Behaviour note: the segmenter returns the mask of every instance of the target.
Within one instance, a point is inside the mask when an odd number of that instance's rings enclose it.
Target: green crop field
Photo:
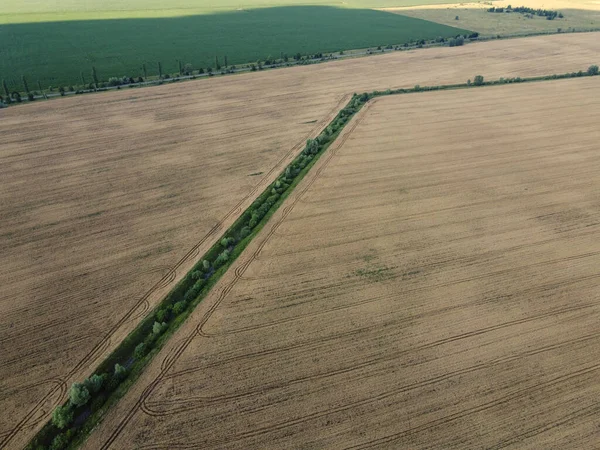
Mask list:
[[[0,24],[72,20],[88,20],[110,18],[172,17],[186,15],[209,14],[242,9],[250,9],[270,7],[301,6],[329,6],[350,8],[369,9],[388,7],[416,6],[420,5],[453,3],[452,0],[329,0],[171,0],[167,1],[159,0],[9,0],[3,0],[0,12]]]
[[[149,74],[157,74],[157,62],[161,62],[164,74],[178,71],[177,59],[196,68],[215,67],[215,56],[219,56],[221,63],[226,55],[230,65],[251,62],[271,56],[277,58],[283,53],[288,55],[327,52],[392,44],[401,44],[410,40],[453,36],[467,31],[422,20],[364,8],[359,6],[384,6],[415,3],[419,0],[380,0],[373,2],[350,0],[342,7],[324,6],[335,2],[319,0],[308,6],[292,6],[300,0],[220,0],[217,8],[215,0],[171,0],[167,9],[161,9],[162,0],[107,0],[91,2],[80,0],[36,0],[28,2],[7,0],[0,15],[0,78],[7,80],[11,90],[22,90],[21,77],[25,74],[32,88],[40,81],[43,88],[80,84],[80,72],[90,81],[91,66],[96,66],[101,81],[113,76],[143,76],[141,66],[145,63]]]

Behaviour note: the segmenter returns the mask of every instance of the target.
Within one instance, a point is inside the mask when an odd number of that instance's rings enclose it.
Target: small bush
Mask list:
[[[153,325],[153,333],[154,335],[158,335],[162,334],[165,331],[168,326],[166,322],[164,322],[160,323],[155,321]]]
[[[65,434],[61,433],[54,438],[49,448],[51,450],[60,450],[64,449],[68,445],[69,441],[68,437]]]
[[[235,243],[235,239],[231,237],[227,238],[228,237],[224,237],[221,241],[220,243],[222,247],[227,248]]]
[[[176,303],[175,304],[173,308],[173,313],[176,315],[178,315],[182,313],[186,308],[186,302],[184,301],[180,301]]]
[[[146,355],[146,345],[142,342],[135,347],[134,354],[134,358],[138,360],[142,358]]]
[[[123,366],[118,363],[116,363],[114,367],[114,378],[120,381],[127,377],[127,369]]]
[[[240,239],[244,239],[245,238],[251,234],[251,228],[247,226],[245,226],[240,230],[240,234],[239,232]]]
[[[73,411],[70,405],[68,404],[63,406],[59,406],[53,411],[52,418],[52,424],[61,430],[67,427],[72,423],[73,419]]]
[[[166,308],[161,308],[156,312],[155,317],[156,321],[160,322],[160,323],[168,321],[170,313],[170,311]]]
[[[480,86],[484,84],[484,77],[480,75],[476,75],[474,78],[473,84],[476,86]]]
[[[90,394],[88,390],[83,383],[73,383],[70,389],[69,394],[69,399],[72,405],[79,407],[84,405],[88,402],[90,398]]]
[[[591,65],[587,70],[587,74],[591,76],[594,76],[599,74],[599,67],[596,65]]]
[[[84,385],[89,392],[92,393],[97,393],[101,388],[104,382],[105,381],[103,376],[96,374],[94,374],[84,381]]]
[[[219,254],[219,255],[215,261],[215,266],[216,268],[220,267],[226,263],[229,259],[230,254],[228,250],[224,250],[223,252]]]

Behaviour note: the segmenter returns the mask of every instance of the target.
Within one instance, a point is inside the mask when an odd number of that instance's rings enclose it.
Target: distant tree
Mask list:
[[[177,60],[179,69],[179,75],[181,76],[183,73],[183,69],[181,60]]]
[[[459,21],[457,20],[459,20],[459,16],[457,16],[459,15],[455,16],[455,20]]]
[[[20,93],[16,91],[15,90],[12,94],[12,99],[18,103],[22,103],[20,102],[22,101]]]
[[[215,66],[217,71],[221,69],[221,66],[218,59],[218,56],[215,56]]]
[[[47,98],[47,94],[46,96],[44,89],[43,91],[41,83],[38,79],[37,84],[39,89],[41,93],[44,97],[46,100]]]
[[[204,74],[205,72],[203,68],[199,68],[198,73],[200,74]]]
[[[85,86],[86,84],[86,83],[83,72],[81,71],[80,73],[80,77],[82,82],[82,86]]]
[[[22,76],[22,80],[25,92],[28,93],[30,92],[28,84],[25,76],[23,74]]]
[[[145,62],[142,66],[144,77],[144,79],[147,79],[147,70]]]
[[[97,72],[95,66],[92,66],[92,76],[93,82],[97,90],[99,82],[98,81]]]
[[[3,83],[3,88],[5,93],[6,101],[6,103],[10,104],[11,102],[10,92],[7,85],[6,80],[3,80],[2,85]]]
[[[227,67],[228,67],[228,62],[227,55],[225,55],[224,58],[224,66]]]
[[[52,418],[52,422],[58,429],[63,429],[69,426],[73,419],[73,411],[69,404],[63,406],[59,406],[53,411]]]
[[[72,405],[77,407],[85,405],[90,399],[90,394],[87,388],[81,383],[73,383],[69,391],[69,399]]]
[[[159,79],[162,79],[162,66],[160,62],[158,62],[158,67]]]
[[[484,84],[484,77],[480,75],[476,75],[474,78],[473,84],[476,86],[480,86]]]
[[[599,73],[599,67],[596,65],[590,65],[587,71],[588,75],[593,76],[598,75]]]

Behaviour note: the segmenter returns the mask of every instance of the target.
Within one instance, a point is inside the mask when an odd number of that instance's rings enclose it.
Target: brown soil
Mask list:
[[[85,377],[160,299],[301,147],[304,140],[317,132],[345,102],[351,93],[377,89],[462,82],[478,73],[490,78],[539,75],[584,69],[596,61],[600,43],[598,34],[543,37],[403,53],[159,87],[85,96],[11,108],[1,111],[0,188],[0,278],[3,288],[0,298],[0,384],[0,447],[18,448],[25,443],[41,425],[55,405],[64,399],[68,384]],[[470,111],[468,106],[454,111],[456,119]]]
[[[600,158],[597,147],[600,112],[600,81],[594,78],[379,98],[361,111],[214,290],[87,443],[87,448],[191,449],[312,448],[589,448],[598,442],[597,426],[600,364],[598,269],[600,262],[600,205],[596,187]]]

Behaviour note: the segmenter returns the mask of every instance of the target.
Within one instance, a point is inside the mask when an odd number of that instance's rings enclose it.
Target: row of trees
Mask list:
[[[94,91],[100,90],[110,87],[118,87],[142,83],[150,77],[147,66],[144,62],[141,67],[142,76],[136,78],[131,76],[111,77],[105,82],[100,82],[96,68],[92,65],[91,74],[91,79],[87,79],[84,73],[80,71],[79,78],[82,85],[58,86],[57,91],[62,97],[68,92],[82,93],[87,90]],[[291,58],[297,63],[308,63],[315,60],[333,59],[333,54],[318,53],[307,55],[303,55],[298,52],[290,58],[287,54],[281,52],[280,58],[275,58],[270,55],[263,61],[258,61],[249,66],[251,71],[262,70],[266,65],[271,67],[289,63]],[[47,95],[40,82],[36,81],[39,90],[31,91],[26,76],[21,76],[23,91],[19,88],[11,91],[8,86],[6,80],[3,80],[3,87],[4,95],[0,95],[0,106],[15,102],[19,103],[23,100],[20,92],[25,92],[28,99],[32,101],[41,96],[47,99]],[[229,66],[228,58],[226,54],[222,61],[215,55],[215,67],[200,68],[195,69],[191,63],[184,63],[180,60],[176,60],[178,65],[178,76],[209,75],[213,75],[215,71],[223,74],[236,72],[236,66]],[[441,37],[427,41],[423,39],[402,44],[405,48],[412,46],[422,47],[427,44],[432,44],[448,42],[450,46],[464,45],[464,36],[459,36],[448,39]],[[159,80],[165,80],[177,76],[164,72],[162,62],[157,62],[157,74]],[[399,46],[395,47],[388,45],[385,49],[401,50]],[[478,37],[478,33],[473,33],[467,37],[473,39]],[[47,90],[51,92],[56,90],[51,85]],[[380,45],[377,50],[385,51]],[[343,55],[342,50],[339,55]]]
[[[491,13],[509,13],[513,12],[520,13],[532,16],[535,15],[542,17],[546,17],[548,21],[549,20],[553,20],[558,17],[558,18],[562,18],[565,16],[560,12],[552,10],[540,9],[535,9],[523,6],[513,8],[510,4],[506,8],[500,7],[492,7],[486,10]]]

